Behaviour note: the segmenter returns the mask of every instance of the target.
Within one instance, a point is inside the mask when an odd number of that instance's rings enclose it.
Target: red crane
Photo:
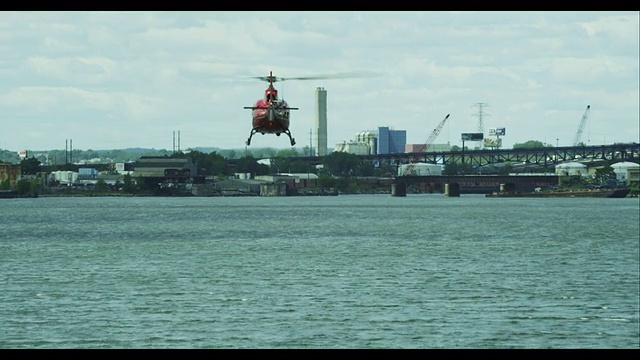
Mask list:
[[[414,153],[422,153],[426,152],[429,147],[435,140],[441,131],[443,127],[450,115],[451,114],[447,114],[446,116],[431,133],[425,143],[420,145],[419,149]],[[412,174],[415,166],[415,165],[420,159],[418,155],[416,155],[413,162],[406,167],[401,176],[406,176]]]

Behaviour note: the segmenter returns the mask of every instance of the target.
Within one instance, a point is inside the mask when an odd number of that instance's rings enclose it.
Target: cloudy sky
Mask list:
[[[180,132],[180,148],[201,147],[243,149],[251,128],[251,110],[242,109],[263,96],[266,83],[250,77],[272,74],[285,78],[368,71],[378,77],[276,82],[281,97],[298,110],[292,111],[291,130],[299,148],[309,144],[315,120],[315,88],[327,89],[328,146],[355,139],[356,133],[384,126],[407,131],[407,143],[423,143],[447,114],[451,114],[435,143],[461,144],[460,133],[479,131],[480,119],[486,133],[491,127],[506,127],[503,147],[535,139],[549,144],[572,145],[587,105],[591,107],[581,140],[590,145],[619,142],[639,142],[639,50],[639,12],[553,12],[415,12],[184,12],[6,12],[0,14],[0,150],[62,150],[70,139],[74,149],[174,148],[174,134]],[[254,135],[251,147],[291,148],[287,136]]]

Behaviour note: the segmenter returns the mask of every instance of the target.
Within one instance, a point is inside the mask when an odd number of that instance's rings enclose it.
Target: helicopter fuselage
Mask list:
[[[284,100],[280,100],[276,98],[268,99],[260,99],[251,107],[244,107],[252,110],[252,129],[245,145],[250,145],[252,136],[257,133],[266,134],[274,134],[278,136],[283,133],[289,137],[291,146],[296,145],[289,129],[290,118],[290,110],[297,110],[297,108],[290,108]]]
[[[252,108],[252,125],[254,130],[262,134],[274,134],[278,135],[283,132],[285,132],[289,129],[290,119],[290,113],[288,105],[284,100],[268,102],[263,99],[259,99]]]

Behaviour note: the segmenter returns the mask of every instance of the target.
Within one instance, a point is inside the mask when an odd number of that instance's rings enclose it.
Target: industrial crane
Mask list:
[[[585,125],[589,117],[590,105],[587,105],[586,109],[583,115],[577,131],[574,138],[573,142],[573,146],[578,146],[581,141],[581,139]]]
[[[435,140],[441,131],[443,127],[450,115],[451,114],[447,114],[446,116],[431,133],[425,143],[420,145],[420,146],[416,152],[417,154],[426,152],[429,147]],[[401,175],[404,176],[410,175],[413,171],[415,167],[415,163],[419,161],[419,156],[417,155],[414,159],[413,163],[409,164],[405,169]]]

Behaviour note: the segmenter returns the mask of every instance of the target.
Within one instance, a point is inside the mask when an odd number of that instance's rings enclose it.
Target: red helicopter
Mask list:
[[[253,106],[243,108],[252,110],[252,128],[249,137],[246,142],[247,147],[250,143],[253,135],[257,133],[266,134],[274,134],[279,136],[283,133],[289,137],[291,146],[294,146],[296,142],[289,129],[290,121],[290,110],[297,110],[300,108],[289,107],[288,103],[283,99],[278,98],[278,92],[273,85],[275,82],[289,80],[305,80],[324,79],[372,76],[372,73],[350,73],[327,75],[304,77],[282,78],[273,76],[271,70],[269,76],[252,77],[270,83],[265,92],[264,98],[257,100]]]
[[[278,98],[278,92],[273,85],[276,81],[283,81],[284,79],[274,77],[270,71],[270,75],[265,77],[257,77],[258,79],[269,82],[269,86],[265,91],[265,95],[263,99],[257,100],[254,106],[243,108],[252,110],[252,129],[245,145],[250,145],[251,139],[254,134],[259,132],[264,135],[266,133],[279,135],[283,133],[287,135],[290,139],[291,146],[295,146],[295,139],[293,138],[289,129],[290,119],[290,110],[298,110],[298,108],[289,107],[286,101]]]

